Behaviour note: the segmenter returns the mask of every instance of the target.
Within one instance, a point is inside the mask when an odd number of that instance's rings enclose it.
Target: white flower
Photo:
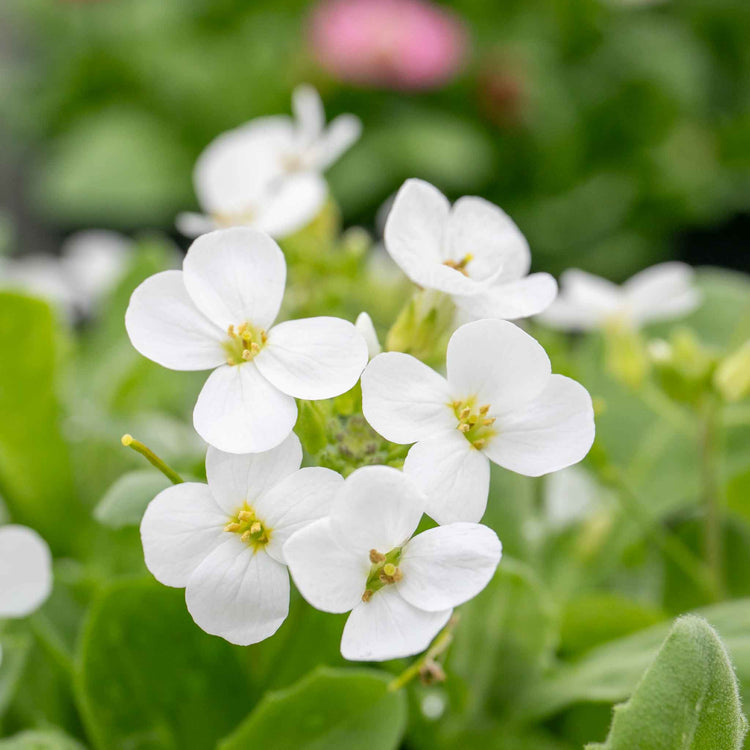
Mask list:
[[[11,524],[0,527],[0,618],[18,618],[27,616],[40,607],[50,594],[52,586],[52,561],[49,548],[44,540],[33,530],[25,526]]]
[[[638,273],[620,286],[600,277],[575,269],[568,270],[561,277],[561,289],[559,297],[539,318],[541,322],[556,328],[567,330],[590,330],[604,327],[611,323],[624,324],[636,327],[655,321],[674,319],[688,314],[700,304],[701,294],[695,285],[694,272],[690,266],[679,262],[667,262],[650,267]]]
[[[578,466],[572,466],[548,476],[544,486],[544,504],[545,522],[551,529],[560,530],[587,517],[594,509],[603,492],[589,473],[584,469]]]
[[[386,439],[399,444],[414,443],[405,460],[404,472],[412,477],[428,498],[426,513],[441,524],[457,521],[479,521],[485,510],[489,489],[490,461],[527,476],[537,476],[564,468],[583,459],[594,439],[593,407],[589,393],[576,381],[551,373],[550,362],[543,348],[530,336],[508,321],[484,320],[463,325],[451,336],[447,353],[447,379],[413,357],[400,353],[384,353],[372,359],[362,376],[363,413],[372,427]]]
[[[344,481],[334,471],[317,467],[300,469],[302,451],[298,438],[292,434],[282,444],[267,452],[247,455],[226,454],[209,447],[206,459],[207,484],[185,482],[162,491],[149,505],[140,524],[146,565],[157,580],[166,585],[185,589],[187,607],[196,624],[205,631],[240,645],[256,643],[274,634],[289,613],[289,579],[282,546],[292,533],[326,514],[336,488]]]
[[[422,516],[424,497],[401,471],[383,466],[359,468],[338,488],[328,517],[315,522],[293,535],[285,545],[284,552],[293,580],[306,600],[316,608],[333,613],[351,612],[344,629],[341,645],[341,655],[350,660],[382,660],[408,656],[423,651],[449,618],[453,608],[478,594],[491,579],[501,556],[501,544],[492,529],[477,524],[459,523],[431,529],[411,538]]]
[[[194,429],[210,444],[229,453],[259,452],[276,446],[290,434],[298,415],[295,398],[324,399],[339,395],[354,386],[367,361],[367,345],[352,323],[333,317],[318,317],[284,322],[271,327],[279,311],[285,286],[286,268],[283,254],[271,237],[251,228],[234,228],[210,233],[197,239],[189,249],[181,271],[166,271],[150,277],[134,291],[126,315],[126,327],[132,343],[140,353],[167,368],[178,370],[202,370],[216,368],[205,383],[194,409]]]
[[[384,239],[386,248],[395,261],[412,281],[424,288],[434,289],[450,295],[458,308],[474,319],[485,318],[516,319],[540,313],[554,300],[557,291],[556,282],[549,274],[539,273],[529,275],[530,253],[526,240],[511,219],[499,208],[479,197],[463,197],[452,206],[436,188],[422,180],[410,179],[400,188],[387,220]]]
[[[283,116],[262,117],[221,135],[210,144],[198,159],[194,173],[195,190],[204,214],[184,213],[177,217],[178,229],[188,236],[196,236],[217,228],[240,225],[256,227],[276,237],[283,237],[300,229],[311,221],[320,210],[327,197],[328,189],[322,174],[359,137],[361,126],[358,118],[348,114],[338,117],[326,128],[322,102],[314,88],[300,85],[293,93],[294,118]]]
[[[383,350],[378,339],[377,333],[371,318],[368,313],[363,311],[358,316],[355,322],[355,326],[363,336],[368,348],[368,358],[371,359]]]

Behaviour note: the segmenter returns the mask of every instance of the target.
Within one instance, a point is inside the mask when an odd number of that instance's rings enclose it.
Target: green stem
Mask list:
[[[713,602],[721,598],[720,589],[716,586],[716,581],[710,570],[692,552],[681,540],[662,526],[643,505],[638,497],[616,469],[611,466],[604,480],[616,490],[615,495],[620,501],[626,513],[638,523],[644,531],[675,564],[702,589]]]
[[[144,456],[152,465],[158,469],[174,484],[184,483],[184,481],[181,476],[145,445],[128,434],[121,438],[122,445],[130,448]]]
[[[437,636],[425,653],[392,681],[388,686],[388,691],[396,691],[402,688],[418,676],[425,666],[434,661],[444,653],[450,645],[453,639],[453,632],[457,623],[459,618],[458,614],[453,614],[444,629]]]
[[[702,490],[702,496],[705,512],[704,541],[706,561],[712,576],[715,587],[722,599],[724,595],[722,518],[718,454],[718,428],[716,407],[714,401],[708,401],[703,410],[699,444]]]
[[[56,628],[46,615],[40,612],[36,612],[28,619],[34,636],[48,654],[68,676],[72,677],[74,669],[74,662],[73,657]]]

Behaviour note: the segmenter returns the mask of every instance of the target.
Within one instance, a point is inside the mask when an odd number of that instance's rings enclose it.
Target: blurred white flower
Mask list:
[[[20,291],[41,297],[60,309],[67,316],[72,319],[90,314],[123,275],[128,261],[131,244],[127,238],[117,233],[104,230],[88,230],[74,233],[62,244],[60,257],[47,254],[30,254],[15,258],[0,258],[0,287]]]
[[[292,100],[294,117],[281,116],[261,117],[216,138],[199,157],[194,172],[194,185],[203,214],[183,213],[177,217],[178,230],[193,237],[218,228],[234,226],[252,226],[280,238],[301,229],[315,217],[325,202],[328,192],[322,173],[359,138],[361,123],[354,115],[340,115],[326,127],[322,102],[315,88],[303,84],[295,89]]]
[[[567,270],[560,278],[560,294],[553,304],[538,317],[541,323],[564,330],[590,330],[604,327],[613,323],[635,327],[655,321],[675,319],[690,313],[700,304],[701,294],[695,283],[695,275],[691,266],[678,262],[668,262],[649,267],[635,275],[620,286],[600,277],[575,269]]]
[[[133,292],[125,321],[132,344],[142,354],[165,367],[176,370],[214,370],[201,391],[193,413],[195,429],[209,444],[233,454],[268,450],[282,442],[290,434],[297,418],[296,398],[325,400],[353,388],[367,362],[367,344],[352,323],[333,317],[318,317],[284,322],[271,327],[279,312],[285,287],[286,265],[282,251],[269,236],[253,228],[234,228],[212,232],[197,239],[187,252],[182,271],[165,271],[148,278]]]
[[[593,478],[586,470],[578,466],[572,466],[552,474],[546,478],[544,486],[544,519],[547,526],[553,529],[562,529],[583,519],[592,511],[602,492]]]
[[[408,656],[423,651],[448,620],[453,608],[477,595],[490,580],[501,557],[501,545],[493,530],[477,524],[459,523],[431,529],[411,538],[422,516],[424,497],[402,472],[384,465],[356,469],[336,491],[329,516],[313,523],[293,535],[285,545],[284,552],[293,580],[306,600],[316,608],[333,613],[351,612],[343,632],[340,653],[349,660],[383,660]]]
[[[40,607],[50,594],[52,586],[52,560],[49,547],[36,531],[21,525],[10,524],[0,527],[0,618],[18,618],[27,616]]]
[[[413,443],[403,468],[427,496],[426,513],[440,523],[480,520],[486,507],[489,487],[490,461],[520,474],[537,476],[558,470],[580,461],[591,447],[595,433],[591,397],[582,385],[564,376],[551,374],[551,364],[543,348],[530,336],[509,321],[485,320],[462,325],[451,337],[447,353],[447,379],[410,355],[392,352],[375,357],[362,375],[363,414],[372,427],[386,439],[400,444]]]
[[[367,345],[368,351],[368,358],[371,359],[381,352],[382,350],[372,319],[368,313],[363,311],[358,316],[355,322],[355,326],[362,335]]]
[[[485,318],[516,319],[540,313],[554,300],[557,289],[555,280],[547,273],[528,274],[530,263],[530,252],[526,240],[511,219],[499,208],[479,197],[462,197],[452,207],[444,195],[430,184],[420,180],[410,179],[399,190],[386,222],[384,238],[387,251],[412,281],[424,288],[437,290],[450,295],[459,309],[474,319]]]
[[[328,469],[315,467],[300,469],[302,451],[298,438],[292,433],[282,444],[267,452],[248,455],[230,455],[209,447],[206,459],[207,484],[185,482],[163,490],[149,505],[140,524],[146,565],[157,580],[168,586],[185,589],[187,607],[196,624],[205,631],[239,645],[248,645],[272,636],[287,617],[289,605],[289,579],[283,551],[284,542],[296,531],[326,514],[336,490],[343,481],[340,475]]]

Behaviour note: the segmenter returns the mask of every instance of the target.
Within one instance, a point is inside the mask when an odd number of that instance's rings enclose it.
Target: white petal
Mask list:
[[[223,529],[229,519],[216,503],[207,485],[187,482],[169,487],[157,495],[148,506],[142,519],[140,529],[146,566],[156,579],[165,585],[175,587],[184,587],[193,571],[227,536]]]
[[[287,174],[274,181],[264,193],[259,206],[256,227],[277,238],[283,238],[307,226],[319,213],[323,207],[328,195],[328,186],[324,179],[316,173],[304,172]]]
[[[306,601],[319,610],[334,613],[342,613],[350,610],[360,602],[366,586],[371,564],[366,554],[358,554],[340,544],[341,538],[333,529],[329,519],[324,518],[309,525],[293,534],[283,547],[283,554],[295,584]]]
[[[331,165],[359,139],[362,131],[362,124],[358,117],[350,114],[344,114],[334,119],[325,130],[314,149],[314,167],[323,172]]]
[[[0,618],[9,618],[24,617],[30,614],[44,603],[52,590],[52,560],[49,548],[44,540],[33,530],[27,527],[18,525],[7,525],[0,528]]]
[[[622,288],[625,298],[625,303],[634,317],[639,323],[654,320],[666,320],[686,315],[698,306],[701,298],[700,293],[695,285],[694,270],[686,264],[678,262],[667,262],[647,268],[634,276],[625,283]]]
[[[513,281],[498,281],[491,285],[487,290],[475,295],[453,296],[456,305],[474,319],[496,319],[513,320],[539,314],[552,304],[557,294],[557,284],[553,277],[545,273],[538,273]]]
[[[182,272],[172,270],[155,274],[139,285],[132,294],[125,318],[125,325],[132,344],[144,356],[167,368],[178,370],[201,370],[215,368],[226,361],[226,354],[221,344],[225,333],[202,314],[193,303],[185,288]]]
[[[469,196],[458,199],[452,208],[446,230],[445,249],[447,257],[458,261],[469,255],[473,257],[465,268],[470,277],[479,281],[499,276],[508,281],[517,279],[526,274],[530,266],[530,252],[526,240],[514,222],[497,206],[479,197]]]
[[[511,322],[498,320],[481,320],[461,326],[450,339],[447,352],[447,372],[451,390],[456,398],[477,397],[477,406],[491,404],[490,415],[495,415],[515,408],[518,404],[528,400],[539,394],[549,378],[551,367],[547,354],[536,340]]]
[[[112,289],[125,271],[132,247],[128,238],[116,232],[105,230],[87,230],[74,233],[67,238],[61,247],[61,263],[75,288],[80,301],[86,306],[96,302]]]
[[[539,320],[548,325],[565,330],[588,330],[599,326],[610,316],[621,310],[623,303],[623,293],[618,286],[600,277],[575,269],[571,269],[562,274],[560,281],[560,294],[550,307],[539,316]]]
[[[502,546],[494,531],[480,524],[470,523],[453,523],[425,531],[410,541],[404,549],[399,565],[404,578],[395,585],[403,598],[414,606],[427,611],[440,611],[457,606],[472,598],[482,591],[493,576],[501,557]]]
[[[296,86],[292,94],[292,108],[296,122],[299,135],[304,144],[309,144],[315,141],[321,134],[325,125],[325,115],[322,101],[320,95],[313,86],[306,84]]]
[[[572,379],[559,375],[552,375],[546,387],[535,399],[522,405],[517,411],[503,415],[496,423],[497,435],[489,441],[483,450],[492,461],[510,470],[529,476],[537,476],[561,469],[578,462],[587,454],[593,442],[595,430],[591,397],[584,387]]]
[[[203,234],[216,230],[218,227],[216,221],[209,216],[193,212],[183,212],[178,214],[175,220],[175,225],[178,231],[186,237],[195,238]]]
[[[208,484],[216,502],[227,514],[234,515],[244,502],[254,507],[259,497],[299,469],[302,461],[302,449],[299,439],[292,433],[276,447],[263,452],[240,454],[225,453],[213,447],[209,447],[206,457],[206,472]]]
[[[368,357],[371,359],[381,353],[382,349],[372,320],[368,313],[363,311],[358,316],[355,322],[355,326],[362,335],[367,345],[368,353]]]
[[[362,399],[364,416],[372,427],[387,440],[404,444],[427,438],[436,433],[456,426],[456,419],[449,404],[453,401],[448,383],[442,376],[411,355],[395,352],[388,352],[376,356],[369,364],[362,375]]]
[[[265,378],[281,391],[297,398],[310,399],[320,399],[331,398],[347,391],[356,384],[367,361],[367,344],[355,326],[347,321],[332,317],[317,317],[284,322],[272,328],[269,333],[267,343],[255,358],[254,363]]]
[[[440,524],[462,521],[478,522],[482,518],[487,504],[490,476],[489,460],[481,451],[475,449],[458,430],[454,429],[417,443],[410,449],[404,464],[404,471],[422,491],[426,498],[425,512]]]
[[[258,328],[268,329],[277,316],[283,296],[286,277],[286,266],[283,253],[275,242],[261,231],[245,227],[237,227],[230,229],[219,230],[199,237],[189,248],[183,264],[185,287],[196,306],[226,334],[227,327],[247,322]]]
[[[410,656],[426,650],[430,643],[449,619],[452,611],[428,612],[417,608],[405,601],[393,587],[385,587],[374,594],[369,602],[362,602],[354,608],[345,625],[341,643],[341,652],[345,659],[356,661],[381,661]]]
[[[384,466],[366,466],[355,471],[347,478],[341,491],[336,495],[330,513],[332,528],[340,537],[340,544],[367,555],[372,548],[384,553],[404,544],[410,537],[416,528],[424,511],[425,499],[412,481],[399,470]]]
[[[292,432],[297,416],[296,403],[292,397],[282,393],[263,377],[252,362],[234,366],[225,365],[215,370],[209,377],[199,395],[193,414],[194,427],[200,436],[212,446],[229,453],[246,453],[266,451],[280,444]]]
[[[592,476],[581,466],[572,466],[553,473],[546,477],[544,485],[544,504],[545,520],[552,529],[562,529],[585,518],[595,507],[602,494],[602,489],[598,487]]]
[[[289,607],[289,577],[286,568],[262,551],[255,552],[241,541],[236,534],[231,534],[229,539],[215,549],[191,575],[186,588],[186,601],[189,612],[198,626],[208,633],[219,636],[236,645],[248,645],[262,641],[275,633],[286,618]]]
[[[292,534],[313,522],[327,516],[335,495],[343,485],[343,477],[332,470],[320,467],[307,467],[295,472],[279,482],[260,497],[253,506],[265,526],[270,529],[270,540],[266,548],[267,553],[284,564],[283,546]]]

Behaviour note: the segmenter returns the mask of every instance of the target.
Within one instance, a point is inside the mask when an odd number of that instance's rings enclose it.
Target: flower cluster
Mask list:
[[[354,324],[331,316],[277,322],[287,277],[284,253],[271,236],[303,225],[321,205],[321,172],[359,134],[356,119],[339,118],[324,132],[321,103],[313,91],[302,87],[293,95],[297,121],[267,117],[219,138],[198,161],[195,185],[208,216],[188,221],[199,236],[187,251],[182,270],[158,273],[135,289],[125,319],[133,346],[156,363],[177,370],[212,370],[194,406],[194,427],[208,444],[206,483],[182,482],[161,492],[147,508],[141,526],[146,565],[165,585],[185,588],[187,607],[200,628],[243,646],[272,636],[288,615],[291,577],[307,602],[326,612],[349,613],[341,644],[342,655],[351,660],[384,660],[424,651],[457,606],[479,593],[491,579],[502,554],[496,532],[481,524],[489,496],[490,463],[533,478],[581,462],[595,439],[592,399],[580,383],[555,373],[542,346],[512,320],[545,313],[544,320],[561,325],[592,326],[619,315],[641,323],[657,307],[664,316],[689,309],[695,294],[682,266],[668,265],[645,272],[620,290],[581,274],[565,275],[560,301],[555,280],[546,273],[530,273],[530,250],[518,227],[499,208],[479,198],[465,196],[452,205],[434,186],[409,179],[395,197],[384,231],[385,250],[430,302],[411,305],[394,325],[383,352],[370,316],[363,312]],[[317,455],[293,433],[298,415],[297,399],[306,400],[303,415],[316,412],[309,402],[345,395],[327,413],[372,435],[367,456],[344,451],[345,440],[338,440],[343,460],[328,462],[349,476],[318,466],[299,467]],[[440,346],[437,308],[449,310],[447,354]],[[412,353],[424,350],[446,370],[444,376]],[[392,465],[376,465],[387,454]]]

